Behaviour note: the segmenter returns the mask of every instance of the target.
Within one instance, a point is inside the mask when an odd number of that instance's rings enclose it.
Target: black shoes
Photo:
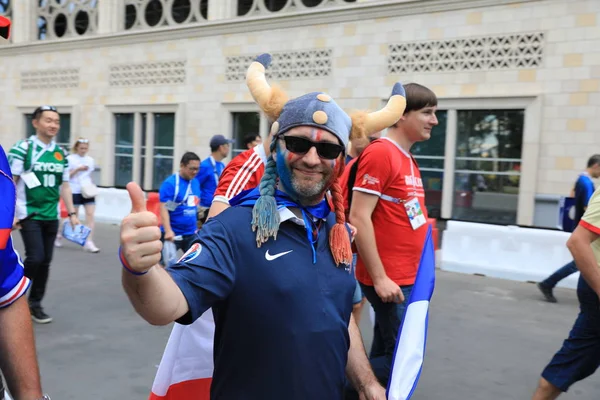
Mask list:
[[[556,303],[557,301],[553,294],[553,288],[548,287],[544,285],[544,284],[540,282],[541,283],[537,283],[537,286],[540,291],[543,295],[546,301],[550,302],[551,303]]]
[[[52,322],[52,318],[47,314],[44,311],[41,306],[36,306],[38,307],[31,307],[30,310],[33,321],[40,324],[46,324]]]

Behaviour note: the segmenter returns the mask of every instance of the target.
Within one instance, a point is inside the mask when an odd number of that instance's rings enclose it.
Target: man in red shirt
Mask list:
[[[239,193],[245,190],[257,187],[263,175],[268,156],[270,155],[269,147],[271,143],[271,135],[269,135],[267,140],[245,151],[232,159],[223,171],[220,177],[218,184],[207,218],[214,217],[229,207],[229,201]]]
[[[405,299],[408,300],[415,279],[426,234],[427,211],[425,207],[423,185],[418,165],[410,153],[411,146],[415,143],[429,139],[433,127],[438,124],[436,116],[437,98],[430,89],[414,83],[405,85],[407,104],[401,120],[387,130],[387,136],[371,143],[358,158],[349,215],[350,221],[357,229],[356,245],[358,252],[356,276],[365,295],[374,308],[376,320],[375,338],[371,352],[371,361],[378,378],[387,383],[399,328],[405,308]],[[347,168],[346,175],[351,171]]]

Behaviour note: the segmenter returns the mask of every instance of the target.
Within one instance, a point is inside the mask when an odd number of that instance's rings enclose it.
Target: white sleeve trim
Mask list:
[[[381,197],[382,194],[381,193],[374,190],[367,189],[359,187],[353,187],[352,191],[358,191],[363,192],[369,194],[375,195],[379,197]]]
[[[214,197],[212,202],[220,202],[225,204],[230,205],[230,204],[226,196],[218,195]]]
[[[30,280],[26,277],[24,275],[17,285],[8,293],[4,296],[0,298],[0,308],[6,307],[15,302],[15,301],[26,293],[30,285]]]

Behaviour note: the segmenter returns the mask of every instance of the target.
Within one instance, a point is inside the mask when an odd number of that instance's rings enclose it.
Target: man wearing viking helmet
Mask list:
[[[265,69],[270,64],[271,56],[263,53],[249,66],[247,84],[255,100],[274,122],[272,132],[271,154],[259,187],[242,193],[230,201],[232,206],[207,222],[203,227],[196,242],[177,264],[165,270],[157,266],[160,256],[160,232],[156,226],[156,217],[145,210],[143,192],[134,182],[127,186],[132,202],[132,213],[122,222],[120,258],[123,264],[123,286],[137,312],[151,324],[165,325],[174,321],[189,325],[212,307],[216,329],[214,348],[214,370],[211,391],[211,399],[342,399],[347,377],[363,399],[385,399],[385,391],[373,374],[364,350],[359,330],[351,315],[355,280],[349,272],[352,259],[349,231],[345,223],[341,192],[338,179],[344,169],[345,149],[351,134],[367,136],[395,123],[402,115],[406,103],[402,85],[396,83],[387,107],[375,113],[358,113],[351,118],[325,93],[314,92],[289,100],[279,89],[270,87],[265,78]],[[333,195],[333,211],[324,197],[328,189]]]

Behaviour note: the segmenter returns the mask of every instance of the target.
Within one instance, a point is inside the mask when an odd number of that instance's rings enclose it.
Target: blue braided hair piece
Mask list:
[[[257,247],[261,247],[262,243],[266,243],[271,236],[275,239],[279,228],[280,220],[279,214],[277,210],[277,204],[274,196],[277,182],[277,168],[276,163],[271,156],[265,168],[265,172],[261,180],[259,187],[260,196],[257,200],[253,208],[252,215],[252,230],[257,232],[256,237]],[[274,136],[270,148],[272,155],[278,139]]]

